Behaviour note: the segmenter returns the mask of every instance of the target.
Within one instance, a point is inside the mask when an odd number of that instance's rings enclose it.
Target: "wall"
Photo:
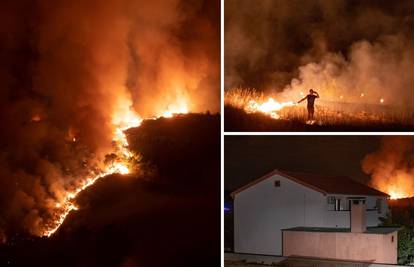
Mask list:
[[[293,231],[284,230],[283,233],[283,256],[300,256],[320,258],[331,259],[359,261],[365,261],[388,264],[397,264],[397,232],[387,234],[347,233]],[[394,241],[392,242],[392,236],[394,236]]]
[[[282,236],[281,229],[299,226],[320,226],[324,224],[324,214],[326,207],[326,197],[322,194],[278,175],[274,175],[235,195],[234,207],[235,252],[272,255],[282,255]],[[274,187],[275,180],[280,180],[281,187]]]
[[[235,241],[234,245],[236,253],[246,253],[270,255],[282,255],[282,236],[281,229],[296,227],[300,226],[307,227],[329,227],[350,228],[350,211],[328,211],[327,196],[319,192],[297,183],[291,180],[278,175],[274,175],[242,191],[235,195],[234,204],[234,231]],[[378,216],[385,216],[385,203],[383,205],[384,210],[383,215],[375,211],[367,211],[367,226],[377,226],[379,221]],[[377,197],[367,197],[367,208],[374,208]],[[280,180],[281,187],[274,187],[274,181]],[[334,196],[344,198],[344,204],[347,195],[336,195]]]

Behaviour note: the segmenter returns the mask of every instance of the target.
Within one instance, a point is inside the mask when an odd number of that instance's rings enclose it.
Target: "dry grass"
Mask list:
[[[360,104],[333,102],[324,101],[317,99],[315,107],[315,125],[324,126],[351,126],[370,127],[374,125],[398,125],[402,126],[407,125],[414,125],[414,113],[410,111],[384,105]],[[251,100],[261,103],[265,102],[270,97],[278,98],[274,96],[267,96],[257,90],[249,88],[245,89],[241,88],[234,89],[226,90],[224,102],[225,106],[243,110]],[[307,119],[306,103],[284,108],[277,112],[281,120],[288,120],[294,122],[306,123]]]
[[[260,92],[253,88],[233,88],[235,89],[225,90],[224,99],[224,104],[239,108],[243,108],[244,107],[252,100],[254,100],[258,102],[264,102],[267,96],[263,94],[265,93],[261,92]]]

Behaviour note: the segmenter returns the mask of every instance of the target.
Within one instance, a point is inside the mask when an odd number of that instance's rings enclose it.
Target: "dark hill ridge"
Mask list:
[[[225,131],[232,132],[281,131],[319,131],[323,132],[328,131],[355,131],[359,132],[372,131],[380,131],[384,132],[391,131],[414,131],[414,123],[406,124],[397,122],[395,123],[365,122],[356,121],[346,122],[340,122],[333,124],[327,124],[319,125],[315,124],[311,125],[306,124],[303,119],[291,119],[293,120],[280,119],[276,120],[262,113],[256,113],[248,114],[242,109],[227,105],[224,108],[224,122]],[[316,112],[315,116],[317,121],[318,114]]]
[[[183,114],[173,118],[162,118],[155,120],[145,120],[140,127],[129,129],[126,132],[131,151],[139,152],[143,157],[144,162],[154,164],[157,168],[161,177],[168,182],[179,184],[185,182],[198,183],[211,182],[210,176],[215,175],[220,175],[220,115],[198,114]]]
[[[141,127],[128,131],[128,136],[132,146],[144,145],[141,151],[144,160],[160,166],[156,179],[149,177],[113,175],[105,177],[82,193],[77,199],[80,209],[70,215],[56,234],[51,238],[16,238],[14,245],[4,246],[0,249],[0,266],[170,266],[218,266],[220,262],[220,143],[219,133],[220,121],[218,115],[189,114],[175,118],[146,121]]]

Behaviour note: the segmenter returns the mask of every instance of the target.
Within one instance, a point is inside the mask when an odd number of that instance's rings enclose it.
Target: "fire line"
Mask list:
[[[70,212],[79,208],[74,202],[74,199],[84,190],[95,183],[99,179],[109,175],[118,173],[122,175],[129,174],[130,170],[127,165],[128,160],[135,155],[128,148],[129,145],[124,131],[131,128],[140,126],[143,120],[134,112],[129,109],[123,115],[115,118],[112,123],[115,127],[113,139],[116,146],[117,157],[122,160],[110,164],[98,174],[92,175],[88,178],[76,189],[74,191],[68,192],[62,202],[56,204],[56,207],[59,211],[52,223],[46,226],[47,229],[44,230],[42,236],[51,237],[61,226]],[[182,105],[182,106],[172,110],[163,111],[160,115],[147,119],[156,119],[161,117],[170,118],[177,114],[184,114],[189,112],[186,105]]]

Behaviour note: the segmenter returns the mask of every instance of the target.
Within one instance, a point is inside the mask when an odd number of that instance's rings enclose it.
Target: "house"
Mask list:
[[[309,257],[393,264],[397,264],[397,228],[378,227],[380,222],[379,218],[386,216],[389,195],[345,177],[332,177],[275,170],[238,189],[231,194],[234,200],[234,252],[241,253]]]

